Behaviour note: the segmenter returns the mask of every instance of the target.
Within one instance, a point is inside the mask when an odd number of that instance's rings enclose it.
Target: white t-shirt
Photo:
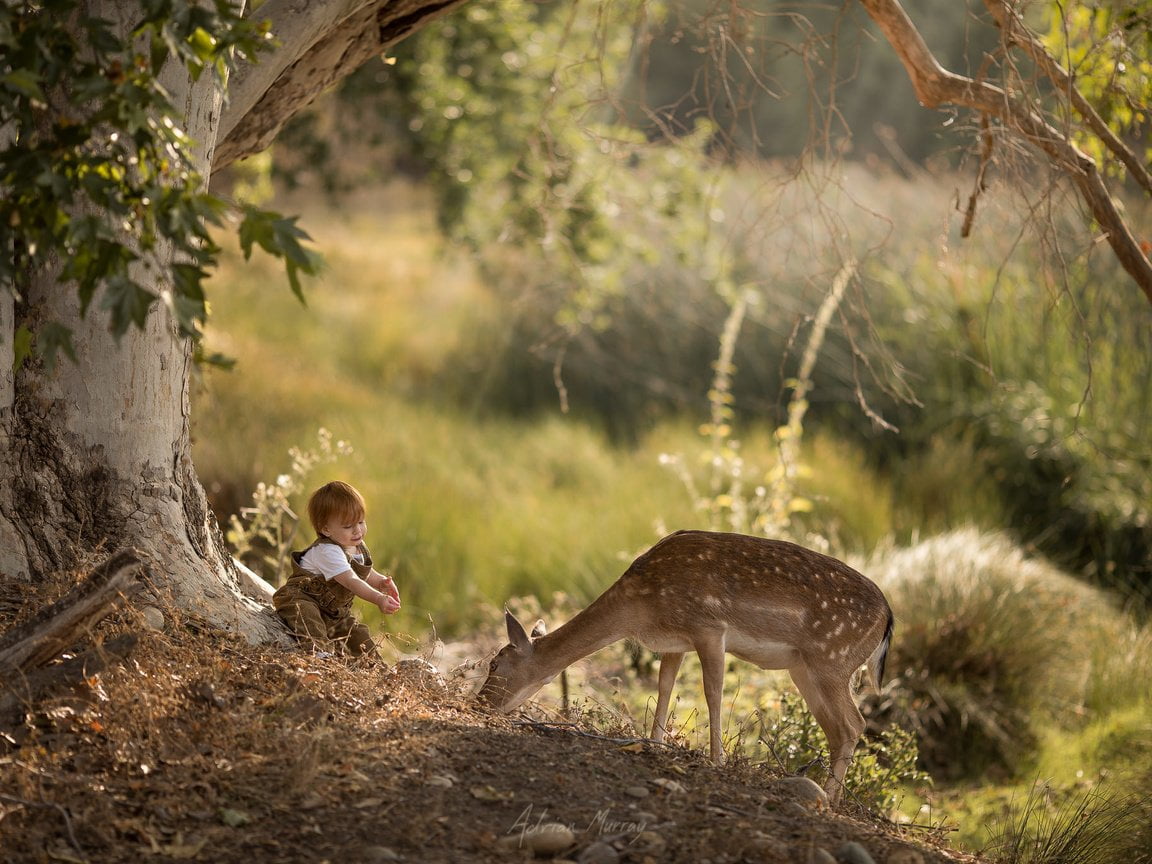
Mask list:
[[[349,557],[341,547],[331,543],[319,543],[311,548],[301,557],[300,564],[301,568],[311,573],[322,576],[327,580],[331,580],[335,576],[353,569],[349,562]],[[364,559],[361,551],[357,550],[350,558],[357,563],[363,563]]]

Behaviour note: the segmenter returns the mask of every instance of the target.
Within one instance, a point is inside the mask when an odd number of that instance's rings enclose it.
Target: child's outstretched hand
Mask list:
[[[399,610],[401,607],[398,597],[385,593],[380,598],[376,605],[383,614],[392,614]]]

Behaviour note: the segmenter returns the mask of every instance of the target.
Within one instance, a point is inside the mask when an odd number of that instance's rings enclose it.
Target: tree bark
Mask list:
[[[1094,160],[1080,150],[1066,134],[1049,123],[1032,105],[989,83],[959,75],[944,69],[935,58],[898,0],[860,0],[861,4],[879,27],[903,64],[922,105],[932,108],[945,103],[968,108],[998,119],[1044,153],[1055,168],[1074,183],[1083,201],[1102,230],[1118,260],[1152,303],[1152,263],[1144,253],[1114,202]]]
[[[230,97],[221,120],[219,135],[220,143],[213,166],[215,171],[269,146],[286,121],[348,74],[433,20],[461,5],[465,0],[331,0],[325,3],[308,3],[297,0],[271,0],[255,11],[254,16],[269,18],[281,42],[280,48],[257,64],[237,68],[229,87]]]

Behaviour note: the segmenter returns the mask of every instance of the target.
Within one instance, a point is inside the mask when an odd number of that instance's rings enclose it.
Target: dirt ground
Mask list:
[[[848,803],[833,810],[800,799],[765,768],[737,762],[715,767],[701,753],[639,741],[609,729],[541,722],[528,715],[497,717],[478,711],[469,699],[475,676],[441,678],[419,661],[363,668],[286,649],[250,646],[170,612],[162,632],[145,627],[140,613],[126,608],[106,621],[70,655],[96,645],[119,645],[126,656],[31,704],[25,698],[0,716],[0,862],[123,862],[174,859],[208,862],[473,862],[558,859],[588,862],[826,862],[819,850],[837,854],[848,840],[858,842],[878,864],[919,861],[934,862],[975,860],[941,848],[932,833],[897,826]],[[0,634],[63,591],[67,584],[45,589],[0,580]],[[8,678],[0,692],[19,693],[22,682]],[[135,635],[133,648],[116,641]]]

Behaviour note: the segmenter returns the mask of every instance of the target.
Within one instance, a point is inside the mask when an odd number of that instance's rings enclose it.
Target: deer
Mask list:
[[[551,633],[539,622],[530,635],[514,615],[504,610],[509,642],[490,661],[488,674],[476,697],[483,706],[506,713],[516,710],[569,665],[619,640],[631,637],[659,656],[657,698],[650,738],[663,743],[672,691],[685,654],[694,650],[699,657],[709,724],[709,752],[713,762],[724,762],[720,720],[726,653],[767,669],[786,669],[827,739],[831,769],[824,787],[830,806],[838,802],[846,773],[865,726],[851,683],[859,667],[865,666],[875,688],[880,688],[894,627],[893,613],[881,589],[868,578],[837,559],[790,542],[734,533],[688,530],[667,535],[633,561],[622,576],[589,605]]]

